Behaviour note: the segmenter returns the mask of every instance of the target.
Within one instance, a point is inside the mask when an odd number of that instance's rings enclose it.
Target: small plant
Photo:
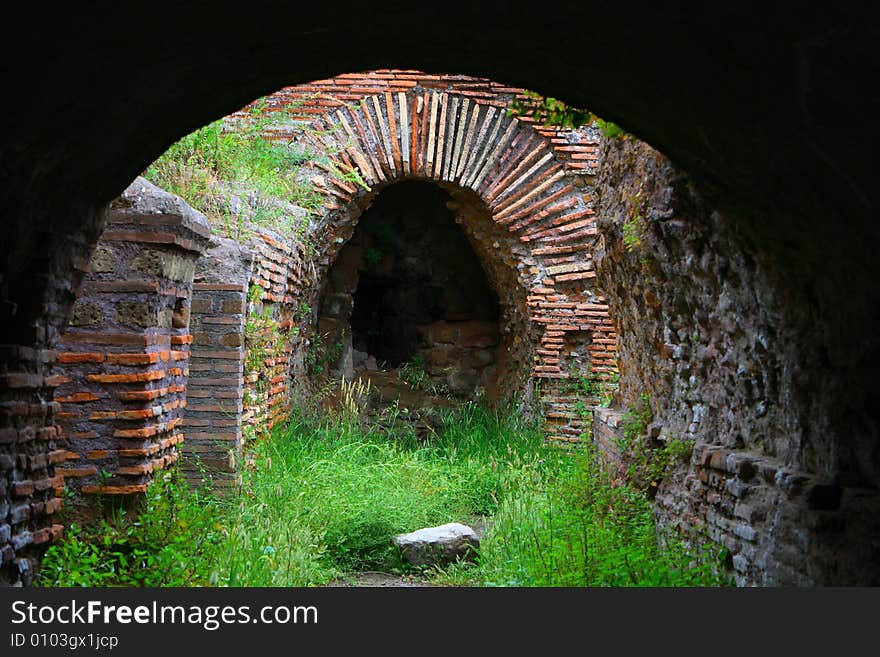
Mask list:
[[[369,399],[371,388],[371,382],[360,379],[350,382],[346,381],[345,377],[340,378],[340,398],[342,417],[343,422],[356,422],[361,419],[366,408]]]
[[[623,235],[623,242],[626,250],[631,253],[640,247],[641,241],[639,222],[640,218],[637,214],[635,217],[624,223],[622,227]]]
[[[371,268],[376,266],[382,260],[383,256],[381,251],[372,247],[368,247],[364,249],[363,256],[365,264]]]
[[[650,397],[644,392],[635,402],[629,405],[623,419],[623,446],[625,447],[632,444],[647,433],[647,428],[653,417],[653,413],[650,402]]]
[[[667,439],[664,449],[669,458],[671,464],[677,462],[688,462],[692,456],[693,450],[693,441],[676,438]]]
[[[637,489],[645,492],[650,499],[655,495],[661,482],[675,463],[687,461],[692,454],[693,442],[672,437],[665,440],[651,438],[648,433],[648,426],[653,418],[649,396],[643,393],[637,401],[628,407],[623,419],[623,437],[619,444],[626,466],[627,481]]]
[[[421,390],[433,396],[443,396],[449,394],[448,386],[441,382],[436,381],[429,375],[425,369],[424,357],[417,355],[401,365],[398,370],[398,379],[410,387],[416,390]]]
[[[554,98],[542,96],[536,92],[526,91],[525,98],[515,98],[508,107],[508,116],[528,117],[543,125],[572,129],[587,125],[594,124],[605,137],[612,139],[626,137],[626,133],[618,126],[611,122],[603,120],[588,110],[572,107]]]
[[[616,372],[611,378],[594,373],[587,376],[581,373],[576,364],[572,364],[568,378],[560,388],[560,392],[567,394],[574,393],[575,397],[573,408],[582,422],[581,433],[590,435],[594,410],[598,407],[606,407],[610,405],[613,393],[616,389],[619,376]]]
[[[665,534],[659,542],[649,499],[634,487],[613,482],[608,473],[600,467],[595,453],[588,447],[575,453],[544,454],[511,483],[494,517],[492,527],[483,541],[477,566],[469,572],[460,568],[450,570],[452,581],[501,586],[700,586],[725,584],[720,550],[712,546],[690,547],[675,537]]]
[[[328,334],[315,333],[312,336],[307,350],[305,354],[305,363],[309,372],[313,376],[320,376],[326,374],[330,366],[338,361],[342,353],[343,346],[342,335],[332,344],[327,343]]]

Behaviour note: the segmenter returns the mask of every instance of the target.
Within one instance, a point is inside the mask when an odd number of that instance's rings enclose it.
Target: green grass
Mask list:
[[[480,560],[474,573],[468,574],[460,568],[451,576],[485,586],[709,586],[726,584],[721,572],[721,552],[708,544],[692,550],[673,537],[665,537],[663,548],[659,545],[649,499],[640,491],[626,485],[612,485],[609,476],[596,465],[595,455],[584,449],[574,456],[564,453],[548,454],[513,481],[494,519],[494,525],[481,546]]]
[[[228,127],[221,119],[191,133],[174,144],[143,173],[146,178],[170,193],[180,196],[190,205],[205,214],[215,223],[225,227],[231,237],[239,237],[241,230],[241,217],[231,210],[232,197],[237,196],[240,201],[252,204],[250,219],[255,223],[290,231],[300,228],[295,218],[288,216],[273,200],[285,201],[313,212],[320,207],[321,198],[299,172],[303,164],[318,157],[315,153],[282,140],[269,139],[265,135],[282,122],[289,121],[289,112],[266,112],[263,104],[257,102],[246,119]]]
[[[722,583],[714,574],[720,555],[708,550],[696,556],[674,541],[662,549],[657,545],[649,500],[633,489],[611,485],[585,449],[573,453],[544,445],[540,433],[513,413],[499,414],[469,403],[455,413],[447,412],[441,430],[428,442],[403,429],[370,429],[356,422],[295,415],[287,428],[252,448],[241,494],[222,500],[191,491],[172,472],[151,486],[145,511],[136,519],[118,514],[93,531],[74,531],[47,552],[41,575],[43,585],[130,585],[312,586],[359,570],[412,571],[389,541],[395,534],[452,521],[468,522],[481,515],[490,521],[476,564],[460,564],[428,574],[438,583],[486,586],[561,586],[710,585]]]

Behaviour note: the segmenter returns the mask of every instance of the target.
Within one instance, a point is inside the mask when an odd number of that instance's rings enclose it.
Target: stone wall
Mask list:
[[[65,450],[53,453],[52,461],[65,463],[54,468],[79,504],[88,504],[86,495],[126,495],[144,491],[154,472],[177,460],[176,446],[184,439],[180,427],[185,406],[191,337],[189,327],[191,291],[195,262],[205,247],[210,230],[203,216],[140,177],[111,206],[105,229],[91,259],[73,307],[70,323],[60,337],[55,362],[55,402],[62,406],[55,416],[63,431]]]
[[[803,335],[805,300],[802,286],[780,292],[779,264],[749,234],[737,233],[711,201],[695,193],[687,178],[662,155],[635,139],[609,140],[604,148],[599,185],[600,245],[596,254],[599,285],[606,294],[619,332],[620,382],[616,408],[599,410],[593,439],[619,462],[613,447],[622,430],[621,410],[645,393],[650,398],[658,444],[676,438],[691,441],[693,449],[689,463],[675,468],[664,480],[656,497],[656,514],[661,526],[678,528],[690,536],[707,536],[729,549],[731,571],[740,585],[880,584],[880,563],[876,455],[829,402],[833,392],[807,376],[825,356]],[[814,310],[811,321],[817,332],[830,320]]]

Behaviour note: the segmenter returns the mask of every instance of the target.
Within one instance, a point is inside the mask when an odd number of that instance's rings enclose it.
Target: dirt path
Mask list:
[[[436,585],[412,575],[403,575],[373,571],[365,571],[367,572],[355,573],[345,577],[334,580],[327,585],[329,587],[435,587]]]

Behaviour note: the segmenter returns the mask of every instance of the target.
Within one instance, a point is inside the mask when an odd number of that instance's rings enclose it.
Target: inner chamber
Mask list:
[[[391,186],[379,194],[372,205],[364,211],[352,237],[342,249],[328,274],[320,305],[318,329],[325,343],[332,346],[340,356],[331,365],[331,373],[351,379],[364,374],[373,379],[376,374],[405,368],[410,377],[424,377],[433,389],[464,397],[473,395],[479,389],[494,388],[499,344],[499,302],[474,251],[447,204],[451,199],[447,192],[430,182],[408,181]]]

